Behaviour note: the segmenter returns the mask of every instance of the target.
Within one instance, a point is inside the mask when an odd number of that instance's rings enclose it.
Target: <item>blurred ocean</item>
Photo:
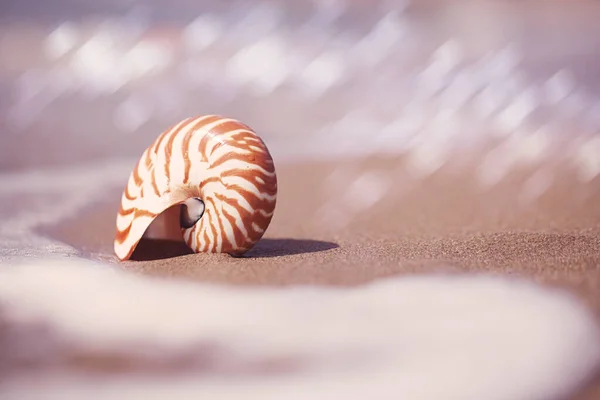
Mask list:
[[[565,400],[600,359],[598,333],[591,316],[566,294],[541,288],[534,284],[496,277],[468,276],[430,276],[396,277],[350,288],[314,287],[299,286],[283,288],[222,286],[149,278],[87,261],[54,263],[31,262],[12,268],[0,268],[0,303],[3,307],[3,366],[9,366],[0,385],[0,396],[5,400],[138,399],[187,399],[204,396],[214,399],[365,399],[478,400]]]
[[[600,128],[600,54],[599,3],[592,1],[565,2],[511,1],[472,2],[410,1],[365,2],[340,0],[292,2],[262,1],[93,2],[53,1],[41,5],[13,0],[4,3],[0,27],[0,170],[25,169],[40,165],[71,165],[88,161],[124,157],[135,158],[163,130],[187,116],[213,113],[232,116],[249,124],[263,136],[278,161],[321,159],[370,154],[439,153],[442,160],[466,148],[477,151],[508,142],[543,158],[561,157],[574,164],[583,162],[596,175],[600,169],[598,159],[580,161],[600,148],[596,136]]]

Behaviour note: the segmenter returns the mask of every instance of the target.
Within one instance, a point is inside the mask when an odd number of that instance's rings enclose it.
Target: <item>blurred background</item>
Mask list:
[[[112,244],[121,191],[141,153],[166,129],[189,115],[218,114],[233,117],[251,126],[264,139],[274,158],[278,175],[277,210],[262,245],[264,258],[218,261],[199,258],[188,266],[179,258],[172,269],[151,261],[128,267],[150,274],[185,277],[207,282],[353,284],[400,273],[431,272],[452,264],[461,270],[533,276],[537,281],[578,288],[600,316],[599,245],[600,191],[600,1],[594,0],[145,0],[0,0],[0,263],[23,257],[80,256],[115,263]],[[9,329],[5,347],[27,358],[49,340]],[[421,314],[411,311],[407,325]],[[406,353],[397,353],[403,369]],[[356,332],[366,325],[359,317]]]
[[[492,182],[515,164],[549,161],[574,168],[582,182],[590,182],[600,171],[600,23],[599,1],[469,1],[413,0],[365,1],[353,0],[239,1],[172,0],[128,1],[106,0],[3,0],[0,6],[0,172],[44,166],[66,166],[117,159],[135,159],[160,132],[186,116],[214,113],[232,116],[250,125],[265,139],[277,162],[375,155],[407,155],[420,173],[431,173],[466,150],[480,157],[480,166],[490,165],[484,179]]]

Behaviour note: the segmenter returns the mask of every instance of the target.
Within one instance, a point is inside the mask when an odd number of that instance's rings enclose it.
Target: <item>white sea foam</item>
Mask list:
[[[217,355],[215,363],[243,366],[275,359],[300,360],[298,369],[284,374],[247,374],[229,375],[219,370],[173,377],[126,377],[110,380],[66,373],[38,377],[34,387],[27,378],[13,380],[0,390],[2,399],[151,398],[189,399],[199,393],[210,399],[256,398],[265,399],[363,398],[533,400],[559,398],[572,389],[600,359],[598,332],[590,316],[570,296],[523,282],[492,277],[457,277],[431,276],[396,278],[354,288],[238,288],[163,280],[133,275],[118,269],[86,261],[57,261],[6,266],[0,269],[0,302],[6,305],[3,315],[14,323],[43,323],[75,345],[136,356],[132,343],[152,344],[163,351],[193,353],[198,345],[208,344],[227,349],[227,354]]]
[[[130,172],[137,160],[131,159],[117,159],[102,162],[86,164],[76,166],[39,169],[0,174],[0,202],[6,204],[18,199],[27,205],[15,209],[0,206],[0,265],[14,260],[25,259],[41,259],[71,257],[77,252],[67,245],[36,234],[36,230],[40,225],[57,223],[76,214],[85,207],[99,200],[112,188],[123,188],[127,181]],[[39,199],[29,204],[32,199]]]

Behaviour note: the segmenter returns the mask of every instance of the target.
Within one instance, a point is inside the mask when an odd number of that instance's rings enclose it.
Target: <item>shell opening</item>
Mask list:
[[[203,215],[205,210],[205,205],[201,198],[194,197],[187,200],[181,204],[180,211],[180,217],[179,219],[181,228],[186,229],[193,227],[200,219]]]

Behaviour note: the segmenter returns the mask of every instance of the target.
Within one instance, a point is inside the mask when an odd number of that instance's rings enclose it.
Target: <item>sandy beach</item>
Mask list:
[[[360,159],[337,163],[283,164],[278,170],[280,188],[277,212],[264,239],[242,259],[221,255],[195,255],[179,240],[144,239],[132,258],[137,261],[123,263],[125,268],[154,275],[178,277],[210,282],[249,284],[316,284],[347,285],[363,283],[395,274],[441,272],[486,272],[514,274],[545,283],[575,287],[582,298],[599,310],[600,274],[595,266],[599,262],[600,190],[590,192],[590,187],[578,185],[575,174],[557,172],[552,188],[536,199],[523,200],[521,188],[532,172],[515,172],[494,188],[485,190],[477,182],[477,176],[471,168],[446,168],[423,180],[416,181],[406,172],[408,168],[401,158],[391,159]],[[78,249],[85,258],[94,255],[116,262],[111,246],[120,192],[106,193],[106,201],[92,204],[80,214],[58,225],[39,228],[42,233]],[[368,194],[353,191],[349,186],[358,174],[387,171],[393,185],[365,210],[360,208]]]
[[[426,179],[415,180],[410,177],[406,160],[398,157],[347,160],[338,163],[282,164],[277,169],[281,184],[277,212],[265,237],[243,259],[224,255],[192,254],[180,240],[143,239],[130,262],[119,263],[112,252],[113,221],[118,208],[119,188],[104,195],[105,201],[98,201],[64,222],[39,228],[39,232],[78,249],[80,256],[118,264],[128,271],[170,279],[250,287],[273,287],[316,286],[355,287],[392,277],[437,275],[450,276],[485,274],[530,280],[546,287],[566,289],[600,316],[600,274],[598,269],[600,240],[600,193],[578,183],[576,175],[563,168],[556,169],[552,187],[537,198],[524,199],[519,197],[531,173],[526,169],[510,174],[495,187],[485,191],[477,181],[476,169],[467,165],[443,168]],[[373,171],[387,171],[395,183],[376,200],[366,198],[365,192],[348,186],[357,175]],[[595,399],[600,385],[595,381],[571,399]],[[92,357],[84,365],[101,371],[121,368]],[[120,360],[134,370],[147,368]],[[347,214],[339,210],[354,210]]]

